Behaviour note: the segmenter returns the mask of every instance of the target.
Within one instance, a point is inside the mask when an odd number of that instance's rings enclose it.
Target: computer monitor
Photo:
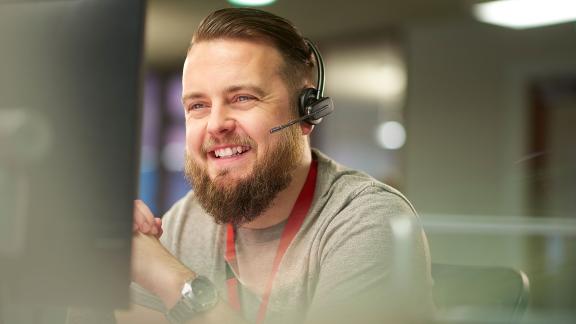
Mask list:
[[[11,304],[89,306],[99,308],[122,308],[127,306],[129,298],[130,262],[133,200],[137,194],[139,127],[141,104],[141,69],[145,2],[138,0],[0,0],[0,286],[4,310]]]

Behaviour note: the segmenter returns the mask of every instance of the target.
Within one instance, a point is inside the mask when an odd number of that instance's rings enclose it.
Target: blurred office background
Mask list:
[[[478,0],[355,0],[279,0],[261,8],[288,18],[320,46],[326,61],[327,85],[326,94],[334,99],[336,110],[312,134],[313,145],[344,164],[363,170],[403,191],[418,209],[430,242],[432,261],[437,263],[511,267],[525,272],[531,280],[531,295],[526,320],[535,323],[571,323],[576,319],[576,146],[576,23],[574,19],[551,25],[520,29],[481,22],[473,12]],[[149,0],[147,18],[145,92],[140,195],[159,216],[189,189],[183,177],[184,121],[180,98],[182,65],[190,38],[201,18],[213,10],[232,5],[224,0]],[[529,7],[519,7],[507,16],[530,14]],[[558,7],[558,1],[547,1],[551,8]]]

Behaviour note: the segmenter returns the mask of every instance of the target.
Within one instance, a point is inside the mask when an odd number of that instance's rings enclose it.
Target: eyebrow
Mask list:
[[[261,87],[254,85],[247,84],[243,85],[234,85],[229,87],[225,89],[225,93],[237,92],[243,90],[247,90],[255,93],[260,97],[264,96],[267,93]]]
[[[194,99],[203,97],[204,96],[200,93],[196,92],[191,92],[193,93],[188,93],[182,96],[181,101],[184,104],[185,101],[190,99]]]
[[[266,92],[264,89],[258,86],[249,84],[244,84],[246,85],[233,85],[228,87],[223,91],[226,93],[239,92],[237,91],[247,90],[256,93],[257,96],[261,97],[265,96]],[[200,98],[205,96],[201,93],[199,92],[191,92],[182,96],[182,102],[183,104],[186,100]]]

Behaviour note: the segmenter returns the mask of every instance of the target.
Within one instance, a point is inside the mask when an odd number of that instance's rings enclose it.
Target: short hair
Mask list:
[[[194,43],[217,39],[225,39],[260,40],[268,42],[276,48],[284,59],[284,64],[280,72],[290,90],[299,93],[303,87],[303,80],[312,80],[314,68],[313,54],[305,39],[292,23],[286,19],[265,11],[251,8],[226,8],[215,11],[202,20],[192,39],[189,50],[193,47]]]

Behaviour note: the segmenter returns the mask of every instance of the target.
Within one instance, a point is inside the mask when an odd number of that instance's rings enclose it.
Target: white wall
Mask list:
[[[422,213],[521,215],[525,213],[524,192],[528,179],[525,170],[527,153],[527,90],[524,86],[531,78],[543,73],[563,73],[576,59],[576,34],[573,24],[531,30],[517,31],[476,23],[447,23],[442,25],[425,25],[409,28],[407,33],[409,78],[407,113],[408,140],[405,153],[406,189],[408,195]]]

